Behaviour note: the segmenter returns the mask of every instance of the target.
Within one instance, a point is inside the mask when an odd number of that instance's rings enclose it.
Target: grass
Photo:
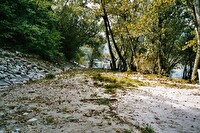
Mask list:
[[[141,130],[141,133],[155,133],[155,132],[151,126],[147,125],[146,127]]]
[[[60,111],[57,112],[62,113],[69,113],[73,112],[66,107],[63,108],[58,110]]]
[[[172,88],[185,89],[194,89],[199,87],[192,86],[192,87],[186,84],[188,84],[192,83],[188,80],[180,79],[172,78],[164,76],[153,74],[146,74],[144,75],[143,76],[143,77],[149,80],[153,81],[157,81],[157,84],[155,85],[159,86],[163,86],[168,88]],[[150,84],[149,86],[151,86]]]
[[[53,104],[52,100],[48,97],[45,97],[38,96],[34,97],[32,100],[31,98],[31,102],[40,103],[40,104],[45,103],[43,104],[49,105]]]
[[[21,101],[29,100],[30,99],[26,96],[21,96],[23,97],[18,97],[18,100]]]
[[[40,113],[42,110],[41,109],[36,107],[32,107],[31,110],[36,113]]]
[[[45,123],[49,125],[52,124],[57,124],[58,122],[58,120],[52,116],[47,116],[47,117],[43,119]]]
[[[105,88],[105,91],[104,92],[108,94],[115,94],[118,88],[119,89],[131,89],[129,88],[135,89],[139,86],[144,86],[145,84],[145,83],[136,79],[132,79],[128,77],[123,77],[115,76],[114,74],[110,73],[106,73],[102,74],[97,72],[92,75],[92,79],[95,81],[94,84],[96,86]]]
[[[45,79],[54,79],[55,78],[55,74],[51,73],[49,73],[45,75]]]
[[[98,103],[101,105],[108,105],[110,103],[110,99],[106,98],[103,98],[99,99]]]
[[[131,133],[131,131],[126,130],[124,131],[122,132],[124,133]]]

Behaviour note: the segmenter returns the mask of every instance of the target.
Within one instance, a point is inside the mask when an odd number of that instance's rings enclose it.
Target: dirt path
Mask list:
[[[159,87],[155,88],[149,87],[140,87],[139,89],[143,91],[130,91],[126,92],[126,94],[119,96],[121,99],[119,103],[118,110],[119,114],[130,122],[136,125],[140,125],[146,126],[147,124],[152,126],[155,131],[159,133],[200,133],[200,96],[194,94],[200,94],[200,90],[188,90],[172,89],[168,89]]]
[[[111,98],[110,95],[104,94],[102,89],[95,88],[90,78],[85,77],[81,74],[71,75],[67,74],[67,78],[63,75],[57,76],[57,79],[28,84],[27,85],[12,87],[1,89],[0,98],[0,132],[7,133],[20,131],[18,132],[23,133],[58,133],[62,132],[67,133],[103,133],[107,132],[111,133],[136,132],[140,132],[131,123],[127,123],[120,119],[112,108],[112,104],[116,103],[116,99]]]
[[[74,72],[58,75],[57,75],[56,79],[50,80],[44,80],[33,83],[20,86],[16,86],[0,89],[0,133],[14,132],[25,133],[27,132],[32,133],[58,133],[62,132],[67,133],[117,133],[138,133],[142,131],[134,125],[142,127],[149,125],[158,133],[200,133],[200,90],[197,85],[196,89],[179,89],[163,87],[159,87],[141,86],[136,89],[138,90],[117,90],[116,95],[104,94],[104,88],[100,87],[95,87],[92,79],[88,75],[81,71]]]

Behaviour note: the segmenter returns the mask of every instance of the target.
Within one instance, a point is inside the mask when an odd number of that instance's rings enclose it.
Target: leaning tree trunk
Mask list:
[[[194,65],[192,74],[191,79],[191,81],[195,81],[197,78],[197,71],[200,59],[200,4],[199,0],[194,0],[194,7],[193,9],[195,17],[196,23],[196,29],[195,27],[197,38],[197,51]]]
[[[103,9],[104,14],[103,18],[104,22],[106,35],[108,46],[111,59],[111,61],[110,65],[112,70],[116,70],[116,63],[114,54],[112,48],[110,41],[109,34],[108,25],[107,18],[107,14],[105,9],[105,5],[104,1],[101,0],[101,4]]]
[[[110,32],[111,38],[113,42],[115,49],[119,57],[123,64],[122,68],[123,66],[122,71],[126,71],[127,69],[127,65],[126,61],[122,55],[120,51],[114,38],[113,31],[112,33],[111,25],[110,25],[108,17],[105,19],[107,19],[108,27]]]
[[[122,55],[121,54],[121,53],[115,41],[114,36],[112,31],[111,26],[109,22],[108,16],[105,8],[105,1],[101,0],[102,9],[103,9],[104,16],[103,19],[104,17],[104,22],[106,26],[107,29],[108,27],[107,31],[108,29],[111,36],[112,41],[114,45],[114,47],[119,57],[123,64],[123,68],[122,71],[126,71],[127,69],[126,62]]]

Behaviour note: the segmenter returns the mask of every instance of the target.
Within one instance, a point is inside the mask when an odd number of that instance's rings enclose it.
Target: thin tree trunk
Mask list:
[[[104,20],[105,18],[104,22],[108,28],[110,33],[111,37],[112,40],[116,51],[119,57],[123,64],[123,66],[122,71],[126,71],[127,69],[126,62],[121,54],[121,53],[115,41],[113,33],[111,28],[107,14],[105,7],[105,1],[101,0],[101,4],[103,9],[104,15]]]
[[[197,36],[198,39],[197,44],[197,49],[195,61],[193,68],[191,79],[191,81],[195,81],[197,78],[197,70],[199,65],[200,57],[200,44],[199,37],[199,33],[197,33],[198,38]],[[196,29],[196,31],[197,31],[197,30]]]
[[[105,19],[107,19],[109,31],[110,31],[111,38],[113,42],[115,49],[119,57],[123,64],[123,66],[122,71],[126,71],[127,69],[127,64],[119,49],[115,41],[113,33],[110,25],[108,17]]]
[[[103,18],[106,32],[106,36],[108,44],[109,51],[111,59],[111,68],[112,70],[116,70],[116,63],[114,54],[112,50],[112,48],[110,42],[109,33],[107,20],[106,17],[107,19],[107,14],[105,9],[105,5],[102,0],[101,0],[101,4],[104,12],[104,14]]]
[[[196,29],[195,27],[197,38],[197,51],[194,65],[192,74],[191,79],[191,81],[195,81],[197,78],[197,71],[200,59],[200,4],[199,0],[194,0],[194,7],[193,9],[195,17],[196,23]]]

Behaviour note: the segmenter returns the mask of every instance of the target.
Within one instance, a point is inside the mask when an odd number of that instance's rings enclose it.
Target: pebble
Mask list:
[[[3,118],[5,115],[5,113],[1,112],[0,113],[0,118]]]
[[[23,115],[28,115],[30,113],[25,113],[27,112],[23,113]]]
[[[30,119],[26,122],[31,123],[37,121],[39,119],[33,118]]]

